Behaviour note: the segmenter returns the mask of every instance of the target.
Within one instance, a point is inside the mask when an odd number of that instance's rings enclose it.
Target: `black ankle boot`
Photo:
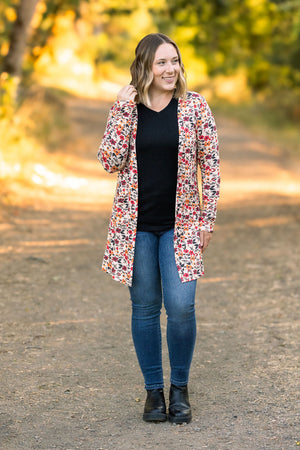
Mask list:
[[[152,390],[147,390],[147,397],[144,409],[143,420],[149,422],[163,422],[167,420],[166,407],[164,394],[163,389],[154,389]]]
[[[171,383],[169,399],[170,400],[169,407],[169,421],[176,424],[189,423],[192,417],[190,404],[189,401],[188,390],[187,386],[176,386]]]

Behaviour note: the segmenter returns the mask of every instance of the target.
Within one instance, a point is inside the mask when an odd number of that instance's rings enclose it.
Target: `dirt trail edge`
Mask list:
[[[27,189],[27,207],[15,207],[1,224],[0,265],[1,344],[0,353],[1,375],[0,446],[1,450],[52,449],[76,450],[143,449],[275,449],[296,449],[300,445],[299,384],[299,269],[300,235],[299,219],[300,191],[299,172],[288,167],[277,148],[256,137],[248,130],[225,118],[217,117],[222,161],[222,194],[214,237],[205,255],[206,276],[197,284],[197,341],[190,379],[190,395],[194,419],[190,425],[148,424],[142,421],[145,393],[130,334],[130,304],[128,290],[99,270],[104,248],[115,177],[104,173],[96,159],[96,153],[106,120],[109,104],[89,100],[70,98],[68,104],[75,135],[72,145],[59,151],[64,154],[64,180],[70,181],[49,189]],[[166,390],[170,387],[165,336],[166,319],[162,315]]]

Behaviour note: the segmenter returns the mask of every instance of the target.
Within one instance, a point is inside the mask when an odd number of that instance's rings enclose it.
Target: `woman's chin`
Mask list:
[[[172,84],[168,84],[164,85],[163,89],[167,91],[173,91],[176,87],[176,86],[173,82]]]

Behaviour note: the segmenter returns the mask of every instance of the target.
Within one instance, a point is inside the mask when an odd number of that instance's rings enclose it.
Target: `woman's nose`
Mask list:
[[[173,73],[174,69],[173,70],[173,66],[171,62],[169,62],[168,64],[167,62],[166,71],[169,73]]]

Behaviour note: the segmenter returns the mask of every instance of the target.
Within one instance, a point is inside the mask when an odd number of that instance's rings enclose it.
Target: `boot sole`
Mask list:
[[[169,414],[169,421],[174,424],[180,424],[187,423],[187,424],[191,422],[192,418],[191,416],[186,417],[186,416],[181,417],[179,416],[173,416]]]
[[[144,413],[143,416],[143,420],[147,422],[163,422],[167,421],[167,415],[162,413],[156,414],[148,413]]]

